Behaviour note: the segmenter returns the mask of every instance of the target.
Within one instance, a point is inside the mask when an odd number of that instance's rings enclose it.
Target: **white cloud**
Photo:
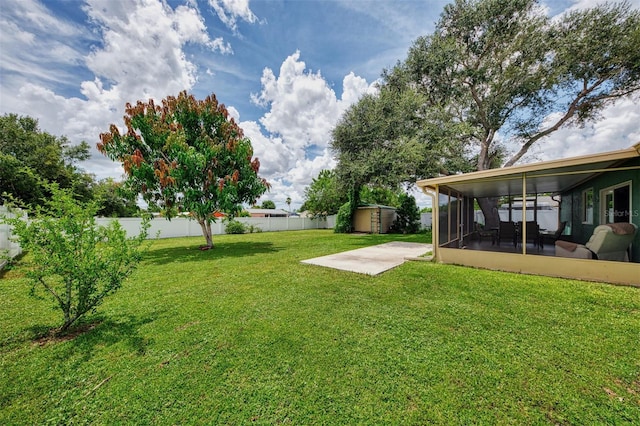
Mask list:
[[[101,0],[90,0],[85,10],[89,17],[101,27],[104,47],[95,49],[87,58],[86,63],[89,68],[98,78],[115,83],[111,90],[119,90],[128,97],[126,101],[153,97],[159,99],[192,87],[196,81],[196,66],[185,57],[183,47],[185,43],[190,42],[206,46],[226,54],[230,49],[220,40],[210,40],[202,18],[195,9],[181,6],[173,10],[165,4],[155,1],[140,0],[123,11],[120,2],[105,2]]]
[[[604,3],[600,0],[570,0],[565,12],[584,9],[593,8]],[[632,8],[640,8],[640,0],[626,0]]]
[[[62,20],[55,18],[46,7],[39,2],[34,0],[4,0],[2,9],[3,15],[7,15],[15,18],[21,21],[25,27],[37,32],[54,33],[64,37],[70,37],[77,36],[84,31],[79,27]]]
[[[75,24],[53,17],[50,11],[43,5],[33,0],[18,1],[14,0],[5,0],[2,4],[2,13],[0,17],[0,38],[2,45],[2,59],[0,66],[4,80],[6,73],[13,77],[13,81],[21,80],[30,81],[36,80],[57,83],[63,83],[72,77],[66,70],[67,67],[82,64],[82,57],[76,50],[82,40],[90,40],[94,37],[89,31]],[[47,34],[46,38],[40,35]]]
[[[298,51],[284,60],[280,68],[280,75],[276,77],[271,69],[265,68],[261,79],[262,92],[252,95],[253,101],[258,105],[271,107],[259,121],[270,134],[280,135],[287,146],[297,149],[315,146],[323,150],[330,142],[332,129],[346,108],[359,99],[362,94],[372,90],[365,80],[350,73],[343,81],[343,96],[340,100],[319,72],[306,71],[306,64],[300,60],[300,52]]]
[[[536,144],[532,150],[531,157],[537,160],[550,160],[590,154],[628,148],[634,144],[640,142],[640,130],[637,124],[640,120],[640,110],[638,106],[640,96],[623,99],[603,111],[599,120],[594,123],[590,123],[583,128],[571,127],[562,128]],[[547,118],[550,123],[553,119],[553,115]]]
[[[249,0],[209,0],[209,3],[216,13],[221,21],[236,34],[238,32],[237,23],[237,18],[253,24],[259,20],[249,7]]]
[[[130,2],[103,0],[88,0],[82,8],[99,37],[64,21],[49,15],[45,7],[35,2],[15,2],[12,6],[12,14],[3,15],[2,41],[9,40],[11,61],[2,61],[2,72],[26,69],[29,73],[13,74],[0,80],[3,112],[10,104],[10,112],[38,117],[41,129],[56,135],[66,135],[73,144],[85,140],[93,147],[92,159],[84,166],[100,178],[121,175],[122,168],[95,151],[95,145],[101,132],[107,131],[111,122],[121,126],[125,103],[148,98],[160,99],[192,88],[197,79],[197,66],[186,58],[183,48],[186,43],[193,43],[220,53],[230,53],[230,47],[220,39],[210,40],[203,19],[196,7],[179,6],[174,10],[164,2],[153,0],[138,0]],[[80,65],[94,75],[93,79],[82,81],[76,89],[83,97],[64,97],[50,88],[49,81],[63,82],[67,76],[69,63]],[[80,36],[94,41],[94,46],[90,52],[76,41]]]
[[[329,149],[332,130],[344,111],[366,93],[372,93],[376,90],[362,78],[351,73],[344,77],[342,95],[339,99],[334,91],[320,73],[308,71],[304,62],[300,60],[300,52],[298,51],[284,59],[277,76],[270,68],[265,68],[261,79],[262,89],[260,93],[252,95],[253,102],[269,109],[259,120],[262,127],[254,121],[240,123],[248,137],[252,140],[255,154],[261,161],[261,169],[260,174],[273,184],[272,193],[278,188],[284,192],[299,194],[301,198],[295,200],[299,205],[302,201],[304,189],[321,170],[335,167],[335,161]]]

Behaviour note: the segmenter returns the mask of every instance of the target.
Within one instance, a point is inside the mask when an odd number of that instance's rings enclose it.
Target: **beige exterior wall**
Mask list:
[[[373,233],[388,233],[395,218],[395,210],[390,208],[372,207],[360,207],[355,211],[353,220],[354,232]]]
[[[355,211],[354,216],[353,222],[354,226],[354,232],[372,233],[371,224],[371,216],[374,210],[373,208],[360,209],[360,208]]]
[[[640,287],[640,263],[620,262],[586,259],[577,259],[556,257],[480,251],[472,250],[454,249],[439,247],[435,252],[436,260],[443,263],[452,264],[488,269],[528,274],[550,276],[590,281],[630,285]]]

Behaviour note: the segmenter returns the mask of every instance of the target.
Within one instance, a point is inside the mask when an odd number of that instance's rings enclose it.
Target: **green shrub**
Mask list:
[[[146,238],[150,220],[144,218],[140,234],[133,238],[127,238],[127,233],[115,219],[107,226],[96,226],[95,216],[99,207],[97,203],[82,203],[74,199],[71,191],[59,189],[56,185],[50,185],[51,199],[47,200],[44,207],[38,207],[31,220],[25,221],[20,218],[3,218],[4,222],[10,224],[23,250],[27,252],[25,274],[30,280],[32,295],[38,297],[42,294],[52,298],[54,302],[63,312],[64,320],[58,331],[63,332],[89,311],[94,312],[103,299],[120,288],[123,281],[133,272],[145,250],[142,246]]]
[[[262,231],[263,230],[259,227],[252,225],[248,225],[247,230],[250,233],[261,233]]]
[[[396,211],[396,218],[392,226],[392,231],[406,234],[409,233],[417,233],[420,229],[420,213],[413,196],[405,194],[401,194],[399,198],[400,206]]]
[[[352,208],[350,202],[347,202],[342,205],[338,211],[336,219],[336,223],[334,228],[334,232],[339,233],[348,233],[352,232],[353,228],[352,223]]]
[[[230,220],[227,224],[225,228],[225,232],[228,234],[244,234],[247,230],[247,229],[244,223],[234,220]]]

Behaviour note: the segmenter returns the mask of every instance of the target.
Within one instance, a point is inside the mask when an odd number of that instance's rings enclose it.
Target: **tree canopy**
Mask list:
[[[432,105],[444,106],[452,122],[465,122],[470,132],[458,135],[473,144],[477,153],[475,168],[479,170],[514,164],[523,157],[534,143],[565,125],[580,124],[597,118],[600,111],[617,100],[639,91],[640,84],[640,12],[630,8],[629,3],[605,4],[589,9],[571,12],[554,21],[550,20],[536,0],[457,0],[445,8],[433,34],[418,38],[410,49],[407,59],[390,72],[388,81],[399,80],[414,87],[427,98]],[[505,143],[517,146],[515,152],[506,152]],[[496,156],[504,156],[503,161],[495,162]]]
[[[264,200],[261,206],[262,209],[276,209],[276,207],[275,203],[271,200]]]
[[[534,144],[560,128],[597,120],[601,111],[618,100],[638,93],[640,86],[640,13],[627,3],[605,4],[589,9],[577,10],[551,20],[537,0],[456,0],[445,8],[432,34],[418,38],[409,50],[407,58],[383,73],[379,94],[365,97],[349,109],[334,131],[332,144],[338,159],[337,171],[342,181],[356,186],[372,182],[393,183],[431,177],[439,173],[479,170],[512,165],[522,159]],[[492,200],[480,203],[486,217],[491,210]]]
[[[314,217],[325,217],[328,215],[332,215],[337,213],[341,205],[347,201],[346,194],[339,190],[336,172],[333,170],[322,170],[316,178],[313,178],[311,184],[305,188],[305,201],[301,207],[301,211],[307,211]]]
[[[89,159],[89,146],[86,141],[74,146],[70,144],[66,137],[57,137],[40,130],[36,119],[26,116],[19,116],[15,114],[5,114],[0,119],[0,195],[5,192],[29,206],[43,205],[44,201],[50,195],[46,186],[46,182],[55,183],[61,188],[72,188],[76,198],[86,201],[92,198],[91,188],[94,178],[77,167],[77,162]]]
[[[252,203],[268,190],[268,183],[258,176],[260,162],[253,155],[251,141],[243,136],[242,130],[229,115],[225,106],[217,101],[215,95],[210,95],[204,100],[199,100],[183,91],[176,97],[170,96],[163,100],[161,106],[155,104],[153,100],[126,105],[124,120],[127,133],[121,134],[117,126],[112,124],[109,131],[101,134],[98,149],[109,158],[122,162],[127,178],[126,185],[128,189],[141,194],[146,202],[161,209],[168,218],[180,211],[188,212],[200,223],[206,242],[205,248],[213,247],[211,224],[215,220],[214,213],[219,211],[234,216],[240,212],[243,203]]]

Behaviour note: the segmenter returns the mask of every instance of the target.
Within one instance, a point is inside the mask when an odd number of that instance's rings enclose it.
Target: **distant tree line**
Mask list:
[[[136,203],[136,194],[127,193],[121,188],[121,184],[110,178],[97,181],[95,176],[78,167],[78,163],[89,158],[89,145],[84,141],[77,145],[71,145],[65,136],[55,136],[40,130],[37,119],[27,116],[19,116],[15,114],[5,114],[0,119],[0,205],[10,198],[29,208],[44,206],[51,196],[49,184],[54,183],[60,188],[70,190],[76,200],[83,202],[95,201],[98,205],[97,213],[99,216],[116,217],[136,216],[140,211]]]

